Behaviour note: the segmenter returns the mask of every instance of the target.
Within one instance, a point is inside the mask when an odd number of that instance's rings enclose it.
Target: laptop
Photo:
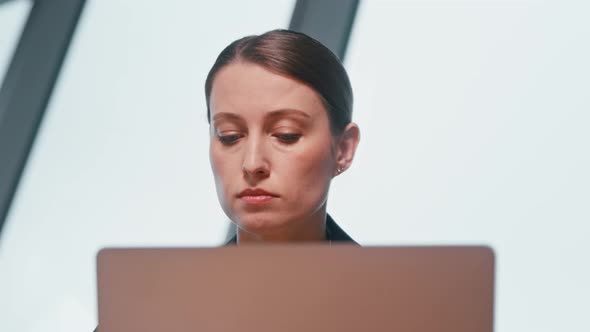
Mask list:
[[[452,247],[363,247],[348,245],[282,245],[269,244],[210,248],[149,248],[143,249],[109,248],[99,251],[97,260],[99,332],[182,332],[186,331],[325,332],[340,331],[493,332],[494,284],[494,256],[491,248],[474,246]]]

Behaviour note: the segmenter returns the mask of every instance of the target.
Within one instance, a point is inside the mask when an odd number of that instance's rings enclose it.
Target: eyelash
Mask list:
[[[300,139],[301,135],[302,134],[274,134],[276,135],[272,135],[277,138],[281,143],[286,144],[293,144],[295,143]]]
[[[226,135],[224,136],[218,136],[220,142],[224,145],[225,145],[229,146],[234,144],[243,136],[239,135]]]
[[[293,144],[297,142],[302,135],[300,134],[293,134],[274,134],[273,136],[277,138],[280,143],[287,144]],[[243,137],[242,135],[224,135],[222,136],[218,136],[219,141],[224,145],[229,146],[234,145],[239,139]]]

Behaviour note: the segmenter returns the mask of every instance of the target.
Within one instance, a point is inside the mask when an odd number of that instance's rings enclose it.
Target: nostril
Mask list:
[[[247,175],[259,177],[268,176],[269,172],[269,171],[266,166],[255,167],[249,168],[243,165],[242,170],[246,176]]]
[[[262,177],[267,176],[268,173],[266,169],[262,168],[260,168],[255,171],[255,173],[256,175]]]

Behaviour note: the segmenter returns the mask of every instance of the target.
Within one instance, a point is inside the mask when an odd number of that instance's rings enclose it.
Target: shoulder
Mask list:
[[[332,217],[328,213],[326,221],[326,228],[327,236],[330,241],[337,242],[347,242],[351,244],[355,244],[358,245],[358,243],[353,239],[334,221]]]

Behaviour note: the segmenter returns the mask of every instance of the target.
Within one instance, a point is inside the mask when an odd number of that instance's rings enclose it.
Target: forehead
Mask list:
[[[259,65],[241,62],[237,62],[228,65],[219,70],[213,82],[210,100],[211,117],[220,112],[234,113],[246,118],[258,118],[269,112],[280,109],[294,109],[302,111],[315,118],[326,114],[320,97],[312,88],[298,81],[288,77],[276,74]]]

